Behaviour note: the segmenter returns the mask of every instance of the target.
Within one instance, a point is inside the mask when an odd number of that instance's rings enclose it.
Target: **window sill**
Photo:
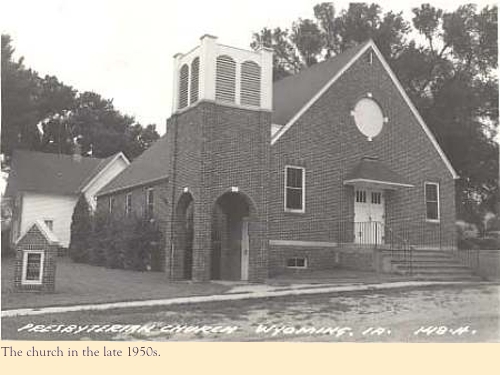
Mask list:
[[[42,285],[42,280],[37,281],[25,280],[21,280],[21,285]]]
[[[283,211],[287,214],[304,214],[306,213],[305,210],[296,210],[290,209],[286,209]]]
[[[440,224],[440,219],[435,220],[431,219],[426,219],[426,222],[432,224]]]

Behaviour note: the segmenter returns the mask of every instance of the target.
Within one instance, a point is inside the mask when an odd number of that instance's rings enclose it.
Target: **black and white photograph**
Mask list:
[[[424,2],[411,0],[357,3],[345,1],[171,1],[63,0],[21,1],[1,0],[1,339],[29,341],[194,342],[463,343],[500,343],[500,159],[498,125],[498,8],[493,0]],[[155,347],[147,347],[147,356],[156,356]]]

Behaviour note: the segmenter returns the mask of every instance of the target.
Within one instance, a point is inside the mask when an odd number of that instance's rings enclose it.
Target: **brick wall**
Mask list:
[[[478,263],[476,271],[478,275],[479,275],[487,280],[500,280],[500,250],[478,250]]]
[[[306,258],[307,264],[307,269],[319,270],[332,269],[339,266],[339,252],[332,248],[312,247],[303,248],[292,246],[280,246],[272,245],[269,254],[269,275],[274,276],[285,273],[294,273],[303,272],[304,270],[296,268],[287,268],[287,259],[292,258]]]
[[[267,203],[270,131],[270,112],[260,111],[222,105],[209,102],[201,102],[179,114],[173,115],[168,124],[173,155],[171,162],[172,200],[175,206],[187,187],[194,201],[193,278],[197,280],[206,280],[210,278],[211,259],[211,236],[213,213],[216,201],[233,187],[237,187],[239,193],[250,209],[250,257],[249,280],[261,280],[267,277]]]
[[[165,222],[170,219],[170,211],[168,202],[169,198],[169,188],[167,180],[163,180],[153,183],[135,187],[130,189],[122,190],[111,195],[103,196],[98,198],[97,207],[97,211],[106,213],[109,212],[109,198],[113,196],[113,201],[112,218],[118,220],[126,218],[126,196],[130,193],[132,196],[132,210],[130,215],[140,217],[145,217],[146,211],[146,200],[148,189],[153,189],[154,193],[153,217],[158,221]]]
[[[447,168],[381,64],[376,58],[371,65],[364,59],[358,59],[303,115],[271,148],[271,163],[269,205],[269,238],[281,240],[326,241],[337,242],[336,227],[338,222],[351,222],[354,216],[353,187],[343,185],[343,179],[364,156],[376,157],[394,171],[405,177],[415,187],[398,189],[386,195],[386,222],[397,233],[409,233],[412,242],[435,242],[452,243],[455,237],[455,183]],[[371,142],[358,130],[350,113],[356,102],[370,92],[389,120],[384,126],[380,134]],[[284,187],[284,172],[286,164],[306,167],[306,213],[288,213],[283,211]],[[437,224],[427,222],[424,195],[424,181],[438,182],[440,186],[441,221]],[[281,251],[271,247],[271,253]]]

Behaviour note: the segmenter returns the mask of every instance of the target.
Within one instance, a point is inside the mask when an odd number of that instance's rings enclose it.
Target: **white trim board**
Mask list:
[[[105,171],[109,169],[110,167],[116,160],[120,158],[124,161],[126,165],[125,170],[130,164],[130,162],[123,153],[124,152],[118,152],[107,164],[107,165],[102,168],[96,175],[92,176],[88,182],[86,181],[85,180],[80,189],[82,193],[85,193],[92,184],[93,183],[102,175],[103,175]]]
[[[331,242],[313,241],[288,240],[287,240],[269,240],[269,245],[272,246],[287,246],[310,247],[336,247],[339,245],[335,242]]]
[[[351,60],[330,79],[323,88],[319,91],[293,116],[291,120],[280,129],[271,140],[271,145],[273,145],[280,139],[283,134],[287,132],[290,127],[316,102],[333,84],[335,82],[342,76],[344,72],[348,70],[361,55],[369,48],[371,43],[367,43]]]
[[[398,187],[414,187],[414,185],[410,184],[398,183],[390,182],[375,180],[361,178],[357,178],[355,179],[346,180],[342,183],[345,185],[350,185],[358,183],[375,184],[385,185],[389,186]]]
[[[39,285],[43,284],[44,269],[45,253],[43,250],[23,250],[22,264],[21,285]],[[28,257],[33,254],[40,254],[40,271],[39,276],[37,280],[28,280],[27,275]]]
[[[274,145],[303,114],[330,88],[368,49],[372,48],[384,68],[400,93],[403,99],[409,107],[411,111],[426,134],[448,169],[454,179],[458,179],[459,177],[430,130],[427,126],[408,96],[404,90],[401,84],[375,44],[371,39],[334,77],[314,96],[303,106],[281,130],[277,132],[271,140],[271,145]]]

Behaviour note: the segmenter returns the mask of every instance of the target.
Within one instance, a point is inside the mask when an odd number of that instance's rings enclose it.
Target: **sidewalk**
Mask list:
[[[1,316],[5,318],[20,316],[26,316],[83,311],[91,311],[130,308],[157,307],[184,304],[194,304],[198,303],[232,301],[248,299],[257,299],[288,296],[337,293],[395,289],[420,287],[437,286],[470,285],[491,284],[487,282],[453,281],[397,281],[391,282],[361,284],[357,283],[348,283],[340,285],[324,284],[302,284],[282,285],[254,284],[236,285],[226,293],[202,296],[193,296],[162,299],[92,304],[87,304],[68,306],[14,309],[2,311]]]

